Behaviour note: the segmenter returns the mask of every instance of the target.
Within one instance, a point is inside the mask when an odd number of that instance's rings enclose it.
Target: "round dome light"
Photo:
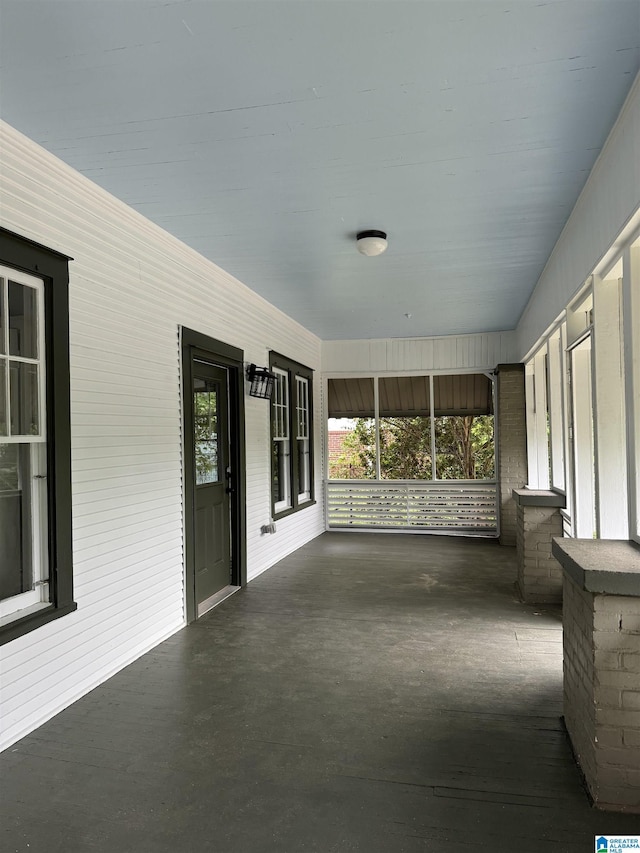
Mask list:
[[[385,232],[377,230],[368,230],[357,233],[357,248],[360,253],[366,256],[376,256],[381,254],[388,248],[387,235]]]

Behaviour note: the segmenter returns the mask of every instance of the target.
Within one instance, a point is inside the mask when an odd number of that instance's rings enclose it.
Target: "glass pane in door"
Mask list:
[[[194,396],[195,458],[196,480],[197,485],[220,482],[222,478],[220,473],[218,438],[218,388],[217,383],[195,377],[194,382]]]

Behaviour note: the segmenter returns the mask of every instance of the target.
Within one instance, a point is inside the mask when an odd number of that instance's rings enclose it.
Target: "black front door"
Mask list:
[[[195,548],[195,601],[198,615],[206,611],[210,599],[232,583],[231,570],[231,529],[230,506],[231,477],[229,443],[229,378],[227,368],[194,360],[192,367],[194,480]]]

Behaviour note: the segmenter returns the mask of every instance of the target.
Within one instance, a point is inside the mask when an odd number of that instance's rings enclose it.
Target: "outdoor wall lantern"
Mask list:
[[[275,377],[273,373],[266,367],[258,367],[252,363],[247,368],[246,375],[250,383],[249,394],[254,397],[262,399],[270,399],[272,393]]]

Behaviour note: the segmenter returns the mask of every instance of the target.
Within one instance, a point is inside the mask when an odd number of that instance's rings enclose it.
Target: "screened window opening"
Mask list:
[[[434,376],[434,415],[436,462],[436,479],[459,480],[493,479],[495,475],[494,423],[491,381],[484,374],[469,374],[458,376]]]
[[[313,447],[312,424],[312,370],[274,353],[270,354],[270,368],[275,377],[271,401],[272,475],[272,507],[274,519],[296,511],[313,501]]]
[[[495,477],[493,382],[486,374],[461,374],[457,375],[414,376],[328,380],[329,436],[329,479],[426,480],[489,480]]]
[[[431,479],[433,475],[430,402],[430,385],[429,376],[419,377],[387,377],[379,379],[379,407],[380,475],[381,479]]]
[[[377,479],[375,435],[374,404],[374,381],[371,377],[362,379],[330,379],[328,386],[329,419],[328,424],[328,462],[330,479]]]

